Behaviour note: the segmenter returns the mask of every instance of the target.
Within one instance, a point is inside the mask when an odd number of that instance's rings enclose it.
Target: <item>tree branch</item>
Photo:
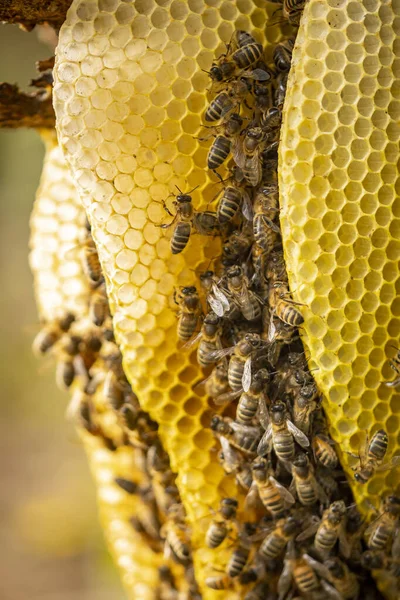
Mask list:
[[[0,21],[6,22],[12,24],[18,24],[25,30],[30,31],[38,24],[48,23],[57,30],[60,28],[66,17],[66,13],[73,0],[0,0]]]
[[[29,94],[19,91],[18,86],[5,83],[0,84],[0,128],[18,128],[22,127],[35,128],[54,128],[55,124],[55,119],[50,90],[44,90],[40,89],[33,93]]]

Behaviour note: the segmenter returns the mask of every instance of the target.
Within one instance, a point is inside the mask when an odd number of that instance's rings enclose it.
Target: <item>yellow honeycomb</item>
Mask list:
[[[206,72],[216,54],[222,53],[236,28],[251,32],[260,42],[272,45],[291,32],[290,26],[266,27],[266,22],[277,8],[260,0],[189,0],[138,0],[128,3],[117,0],[78,0],[73,2],[61,31],[56,60],[54,98],[59,138],[89,217],[105,275],[117,339],[124,355],[124,367],[143,408],[159,425],[160,438],[170,457],[172,469],[178,473],[178,484],[188,517],[199,583],[226,559],[224,552],[215,553],[203,547],[207,520],[203,519],[232,488],[217,460],[213,435],[209,429],[209,406],[204,391],[192,386],[205,377],[196,362],[196,350],[184,349],[177,339],[176,329],[177,319],[172,298],[175,287],[194,283],[199,272],[206,269],[219,251],[218,239],[193,235],[186,250],[182,254],[171,256],[169,236],[158,225],[171,221],[161,204],[179,189],[187,192],[198,186],[193,193],[194,207],[205,210],[220,188],[210,178],[205,168],[208,145],[199,141],[210,80]],[[203,589],[204,599],[218,597],[212,590]]]
[[[65,314],[65,310],[72,310],[81,321],[87,318],[89,291],[79,255],[79,242],[85,221],[85,214],[67,165],[57,144],[56,136],[54,132],[45,134],[46,152],[43,171],[31,219],[31,251],[30,260],[33,273],[38,311],[42,318],[50,322]],[[151,549],[145,539],[130,525],[129,518],[146,508],[136,495],[129,495],[114,484],[114,478],[119,477],[143,482],[143,475],[138,466],[140,462],[137,449],[123,445],[113,452],[105,448],[101,440],[82,431],[80,435],[85,448],[96,484],[101,520],[107,541],[130,597],[136,600],[153,600],[155,586],[158,576],[157,569],[162,560],[162,555]],[[120,435],[115,423],[115,416],[110,410],[106,411],[104,401],[99,392],[95,401],[102,413],[100,417],[104,429],[113,437]]]
[[[280,154],[281,221],[287,267],[295,299],[304,304],[304,340],[317,370],[313,373],[325,397],[324,406],[330,422],[332,435],[340,446],[342,463],[347,470],[358,503],[367,496],[377,506],[383,493],[399,490],[399,469],[375,475],[365,486],[355,483],[350,467],[354,462],[346,452],[357,453],[367,431],[369,436],[382,427],[390,436],[389,456],[400,447],[400,396],[382,383],[394,377],[387,361],[399,344],[400,324],[399,269],[400,247],[399,193],[400,85],[400,2],[369,0],[310,0],[305,9],[294,52],[285,105]]]
[[[40,317],[44,320],[55,320],[70,310],[79,318],[86,314],[89,297],[89,288],[87,280],[83,277],[80,254],[80,235],[86,219],[85,212],[61,150],[58,146],[55,131],[41,133],[46,146],[46,153],[41,180],[32,213],[30,225],[31,232],[30,245],[30,264],[34,277],[35,293]]]

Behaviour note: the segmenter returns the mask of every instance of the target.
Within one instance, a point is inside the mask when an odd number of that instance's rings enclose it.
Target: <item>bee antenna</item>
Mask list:
[[[182,190],[177,186],[179,185],[174,186],[176,187],[180,194],[183,194]]]
[[[195,190],[199,188],[200,184],[196,185],[190,192],[188,192],[189,195],[195,191]]]

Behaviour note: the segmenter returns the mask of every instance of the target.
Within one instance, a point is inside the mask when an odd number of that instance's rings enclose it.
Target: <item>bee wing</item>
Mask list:
[[[292,571],[291,564],[289,560],[284,560],[284,567],[280,576],[279,579],[277,588],[279,596],[279,600],[283,600],[286,598],[291,586],[292,582]]]
[[[400,533],[399,528],[398,526],[393,535],[393,541],[391,553],[393,559],[398,560],[400,557]]]
[[[233,157],[235,163],[241,168],[243,168],[245,161],[245,155],[243,151],[242,142],[242,138],[238,136],[234,139],[234,140],[231,146],[232,157]]]
[[[323,578],[321,581],[321,585],[329,600],[343,600],[343,595],[330,584],[326,581]],[[325,577],[329,577],[329,572],[326,568],[327,575],[326,573]],[[323,564],[319,566],[323,567]]]
[[[248,392],[250,388],[251,382],[251,357],[248,357],[246,361],[244,367],[244,369],[242,379],[242,384],[244,392]]]
[[[223,317],[224,313],[224,309],[222,303],[213,296],[210,293],[207,297],[208,304],[209,304],[212,311],[219,317]]]
[[[328,569],[322,564],[309,555],[305,553],[301,556],[312,568],[317,574],[326,579],[330,577],[330,573]]]
[[[220,302],[223,307],[224,311],[224,312],[228,312],[230,309],[230,304],[228,299],[224,293],[214,284],[213,283],[213,287],[212,287],[215,298]]]
[[[347,537],[344,527],[342,526],[339,531],[339,545],[340,551],[345,558],[349,558],[351,554],[352,549]]]
[[[275,340],[276,332],[276,327],[274,323],[274,313],[272,310],[271,313],[269,325],[268,330],[267,341],[271,343]]]
[[[249,194],[244,190],[242,194],[243,199],[242,200],[242,213],[246,220],[250,222],[252,222],[254,217],[254,213],[252,203],[250,199]]]
[[[267,217],[264,214],[263,219],[263,220],[266,226],[275,232],[280,234],[281,232],[280,227]]]
[[[262,69],[258,68],[254,69],[254,70],[241,73],[241,77],[252,79],[258,81],[269,81],[271,78],[271,74],[266,71]]]
[[[400,455],[396,455],[391,458],[389,462],[376,468],[376,472],[382,472],[390,470],[394,468],[399,465],[400,465]]]
[[[394,388],[399,386],[400,384],[400,377],[398,377],[392,381],[388,382],[384,382],[384,385],[388,387],[394,387]]]
[[[242,392],[242,390],[238,390],[240,391],[233,391],[222,394],[213,399],[213,401],[216,405],[221,406],[222,406],[231,402],[240,396]]]
[[[249,510],[258,506],[259,497],[257,484],[254,480],[245,499],[245,510]]]
[[[261,426],[266,430],[267,430],[270,423],[269,415],[265,399],[265,397],[261,395],[258,406],[257,415],[260,421]]]
[[[314,516],[311,520],[311,524],[301,533],[296,537],[296,541],[303,541],[313,536],[316,532],[318,528],[320,523],[320,519],[319,518]]]
[[[182,349],[189,349],[199,342],[202,336],[202,332],[200,331],[196,336],[187,342],[182,346]]]
[[[259,434],[259,428],[257,427],[243,425],[234,421],[233,420],[230,424],[231,428],[238,432],[241,432],[250,436],[254,436],[258,434]]]
[[[239,461],[238,456],[234,449],[230,444],[228,439],[224,436],[220,436],[219,439],[222,449],[224,456],[225,462],[231,470],[231,473],[235,471],[238,465]]]
[[[257,448],[257,453],[259,456],[263,456],[269,452],[272,435],[272,425],[269,425],[268,429],[265,432],[259,443],[258,447]]]
[[[287,425],[288,429],[295,439],[303,448],[307,448],[310,444],[308,437],[289,420],[287,420]]]
[[[219,360],[233,353],[234,347],[229,347],[231,348],[226,348],[212,351],[208,353],[210,360]]]
[[[295,499],[292,494],[288,491],[288,489],[278,482],[274,477],[270,476],[269,479],[272,484],[277,488],[281,497],[286,503],[291,504],[295,503]]]

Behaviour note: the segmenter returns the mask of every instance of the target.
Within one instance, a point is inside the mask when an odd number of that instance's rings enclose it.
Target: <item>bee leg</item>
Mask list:
[[[212,172],[216,175],[219,180],[220,183],[223,183],[224,181],[220,174],[215,170],[213,168]]]

